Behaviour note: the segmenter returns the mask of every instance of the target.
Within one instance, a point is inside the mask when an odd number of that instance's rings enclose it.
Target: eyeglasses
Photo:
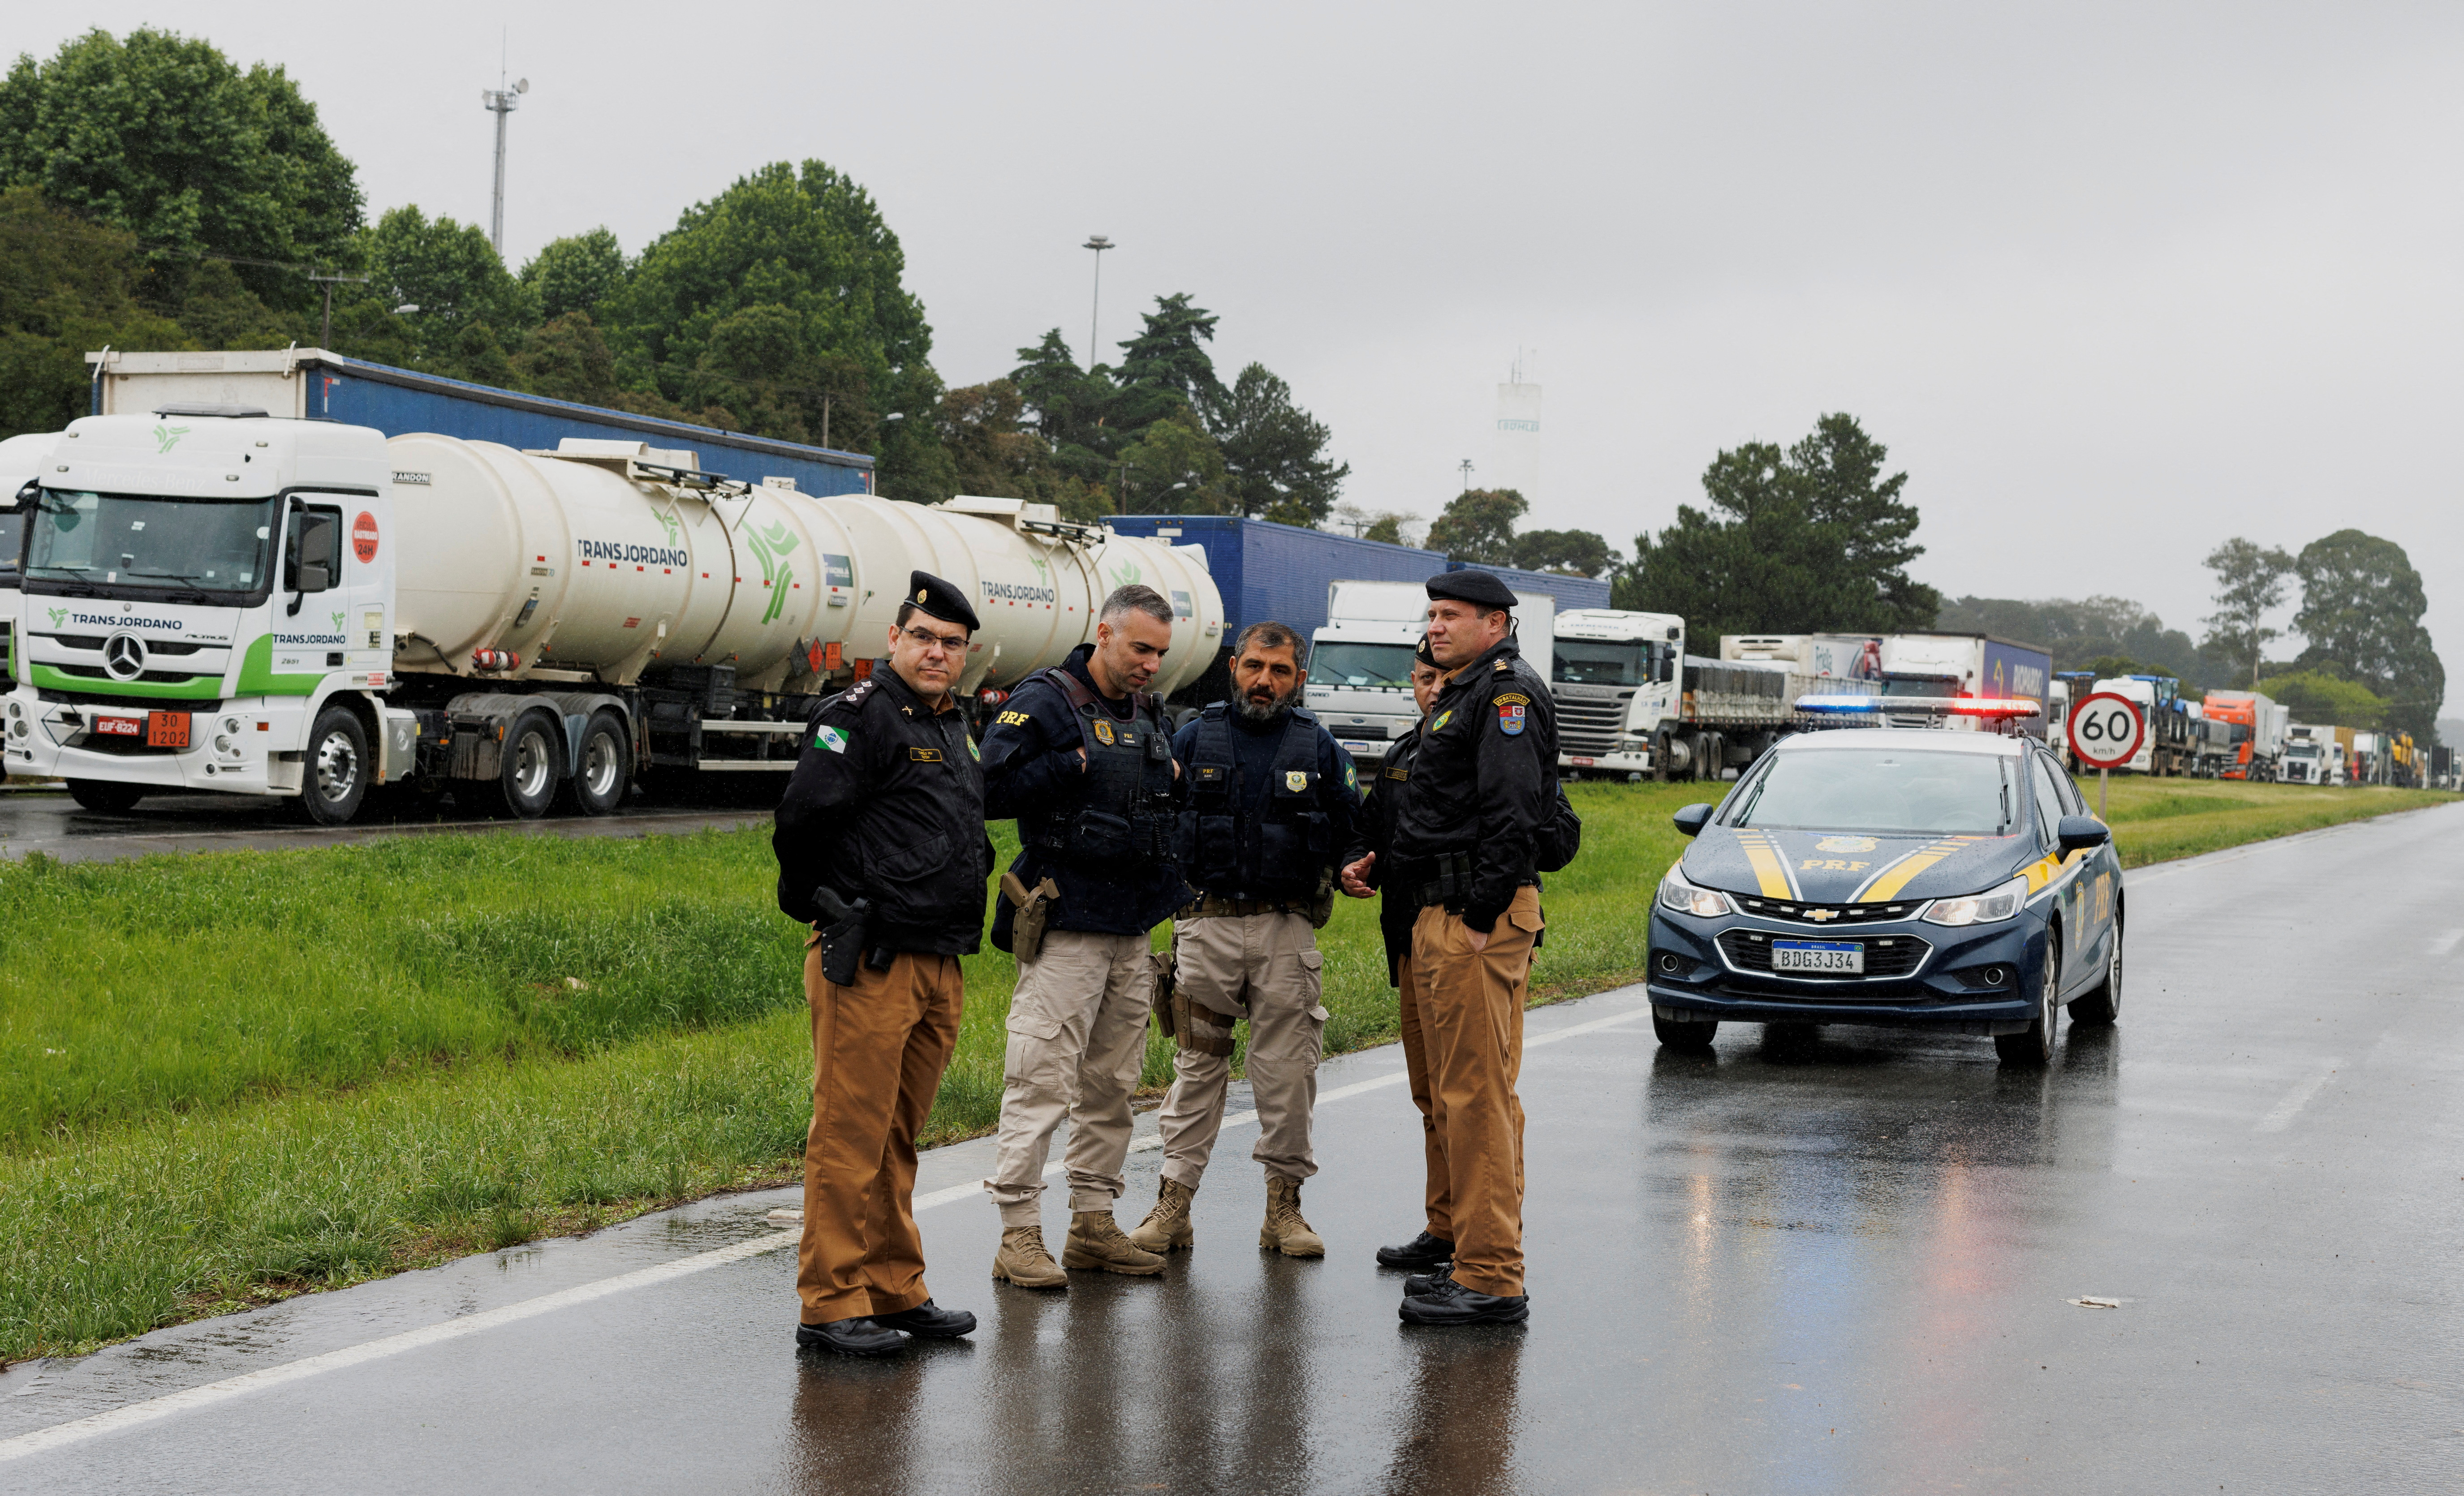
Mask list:
[[[929,651],[937,649],[946,653],[964,653],[970,642],[967,635],[940,635],[923,627],[911,626],[902,630],[905,636],[919,648]]]

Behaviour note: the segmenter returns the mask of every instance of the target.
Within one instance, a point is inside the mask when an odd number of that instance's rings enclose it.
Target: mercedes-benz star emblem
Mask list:
[[[126,681],[137,679],[145,669],[146,651],[143,641],[133,633],[122,631],[111,635],[104,645],[103,653],[104,670],[117,680]]]

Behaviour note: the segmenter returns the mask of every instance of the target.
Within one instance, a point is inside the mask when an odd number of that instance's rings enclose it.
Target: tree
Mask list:
[[[1466,490],[1449,501],[1428,529],[1426,546],[1446,553],[1452,560],[1496,565],[1514,565],[1514,524],[1529,507],[1518,491],[1510,490]]]
[[[1658,534],[1638,536],[1635,558],[1612,582],[1616,607],[1681,613],[1698,638],[1728,632],[1911,631],[1931,628],[1941,605],[1940,593],[1911,579],[1904,568],[1925,550],[1913,541],[1919,513],[1900,499],[1908,474],[1881,475],[1888,451],[1846,413],[1821,416],[1814,432],[1786,451],[1768,443],[1750,443],[1718,454],[1702,478],[1710,510],[1681,504],[1675,522]]]
[[[2261,547],[2238,536],[2224,542],[2202,562],[2216,576],[2216,590],[2212,597],[2217,610],[2203,620],[2210,631],[2207,644],[2229,658],[2249,662],[2249,678],[2255,684],[2265,645],[2282,632],[2263,625],[2266,615],[2283,602],[2285,581],[2295,564],[2294,558],[2282,549]]]
[[[1211,407],[1208,424],[1221,450],[1227,472],[1226,486],[1239,514],[1307,526],[1318,524],[1333,509],[1350,466],[1331,464],[1322,454],[1331,436],[1328,428],[1293,404],[1288,384],[1254,362],[1243,369],[1235,383]]]
[[[196,346],[184,328],[137,301],[132,289],[143,275],[143,260],[133,234],[91,223],[45,202],[34,187],[0,190],[0,435],[55,431],[87,411],[90,386],[83,351],[107,345],[175,349]]]
[[[1619,558],[1604,538],[1594,532],[1571,529],[1524,531],[1513,538],[1510,548],[1513,565],[1530,570],[1558,572],[1595,578],[1610,570]]]
[[[2145,672],[2176,677],[2190,694],[2211,681],[2238,686],[2247,676],[2231,672],[2213,676],[2196,645],[2182,630],[2166,628],[2160,617],[2134,601],[2102,595],[2080,600],[2050,599],[2028,601],[1966,596],[1944,604],[1936,626],[1947,631],[1990,634],[2048,649],[2057,671],[2096,670],[2101,674]],[[2128,671],[2104,671],[2102,662],[2110,658],[2132,665]]]
[[[614,359],[604,338],[585,311],[574,310],[555,318],[533,331],[509,360],[513,385],[531,393],[584,404],[605,406],[617,398]]]
[[[622,282],[627,269],[619,243],[612,231],[604,226],[549,242],[521,271],[518,278],[537,299],[540,317],[553,319],[571,312],[592,313]]]
[[[1394,544],[1415,544],[1415,540],[1407,537],[1406,526],[1417,524],[1418,516],[1401,512],[1388,511],[1375,517],[1361,533],[1363,539]]]
[[[1149,426],[1136,441],[1122,451],[1123,499],[1129,512],[1216,515],[1234,513],[1234,500],[1225,487],[1227,472],[1221,450],[1190,411],[1177,410]]]
[[[411,367],[491,383],[501,383],[510,372],[503,341],[517,340],[535,319],[531,294],[507,272],[483,230],[442,216],[430,221],[415,204],[388,209],[363,237],[362,251],[370,277],[367,294],[384,306],[415,305],[418,311],[403,315],[412,343],[407,361]]]
[[[2303,588],[2302,605],[2292,622],[2308,642],[2298,662],[2306,671],[2321,671],[2361,685],[2384,699],[2388,728],[2411,733],[2417,742],[2432,742],[2437,710],[2444,694],[2444,669],[2421,621],[2427,607],[2422,579],[2401,545],[2348,528],[2305,545],[2293,565]]]
[[[293,266],[342,260],[361,223],[363,201],[352,164],[336,149],[310,104],[281,68],[255,64],[244,72],[206,42],[143,27],[121,41],[99,28],[65,43],[47,64],[22,54],[0,87],[0,185],[35,187],[51,202],[134,235],[156,271],[146,297],[163,306],[178,299],[194,260],[206,254],[277,262],[234,265],[238,277],[253,294],[278,307],[304,308],[317,291]]]
[[[2315,670],[2266,676],[2255,689],[2287,708],[2293,720],[2348,727],[2364,731],[2377,731],[2387,727],[2410,731],[2391,719],[2389,703],[2364,685]],[[2431,741],[2415,733],[2415,742]]]
[[[1219,318],[1192,304],[1192,296],[1184,293],[1158,297],[1155,311],[1142,315],[1142,332],[1119,344],[1125,354],[1117,375],[1121,393],[1120,423],[1137,430],[1169,414],[1177,406],[1205,417],[1226,395],[1203,344],[1212,340]]]

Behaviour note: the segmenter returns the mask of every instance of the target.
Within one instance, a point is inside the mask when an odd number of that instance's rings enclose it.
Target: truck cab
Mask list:
[[[1556,616],[1551,687],[1557,709],[1560,769],[1577,772],[1641,774],[1653,771],[1652,737],[1662,722],[1676,715],[1684,640],[1683,620],[1676,615],[1612,609],[1572,609]]]
[[[1388,743],[1418,722],[1409,678],[1415,650],[1425,629],[1429,601],[1424,583],[1337,580],[1330,584],[1329,620],[1312,634],[1305,705],[1356,761],[1382,761]],[[1547,593],[1518,591],[1514,633],[1524,658],[1545,678],[1551,677],[1555,603]]]

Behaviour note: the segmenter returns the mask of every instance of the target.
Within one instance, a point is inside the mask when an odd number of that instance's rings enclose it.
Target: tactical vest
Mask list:
[[[1196,735],[1188,774],[1187,798],[1179,818],[1178,853],[1183,874],[1199,890],[1230,895],[1305,897],[1314,893],[1321,870],[1332,859],[1331,829],[1320,803],[1318,732],[1314,718],[1304,711],[1291,711],[1273,758],[1264,792],[1255,805],[1242,803],[1242,777],[1235,759],[1227,702],[1205,707]]]
[[[1025,842],[1099,870],[1125,869],[1130,864],[1162,862],[1171,858],[1173,771],[1170,738],[1157,698],[1147,693],[1134,693],[1133,719],[1125,724],[1113,716],[1100,697],[1067,671],[1052,667],[1041,675],[1063,692],[1077,718],[1087,760],[1083,792],[1075,807],[1045,813],[1022,827]]]

